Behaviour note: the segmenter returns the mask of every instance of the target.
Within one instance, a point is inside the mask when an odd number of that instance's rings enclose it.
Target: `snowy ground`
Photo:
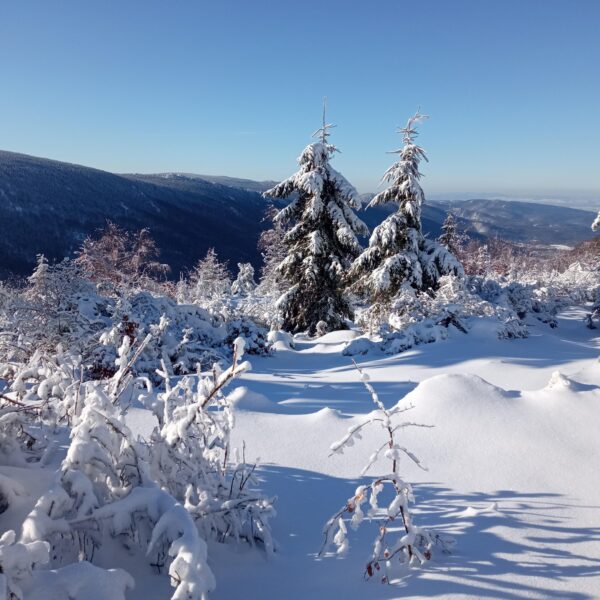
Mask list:
[[[600,338],[581,324],[582,312],[574,310],[561,316],[558,330],[536,325],[529,339],[499,341],[482,329],[392,357],[358,357],[387,407],[400,402],[415,405],[406,417],[435,427],[406,430],[403,441],[429,469],[425,473],[407,460],[401,472],[415,484],[417,524],[453,535],[458,542],[451,556],[440,556],[393,586],[363,581],[363,572],[377,525],[364,523],[359,531],[350,533],[351,549],[345,558],[317,559],[323,523],[346,501],[360,481],[359,474],[372,451],[384,441],[377,429],[340,455],[330,456],[330,445],[374,408],[350,359],[340,353],[353,332],[338,332],[267,358],[252,358],[253,371],[243,377],[234,397],[238,407],[235,436],[238,446],[245,442],[247,459],[260,458],[260,476],[267,493],[277,497],[278,516],[272,523],[280,551],[269,561],[258,551],[211,545],[209,556],[218,582],[214,600],[373,598],[528,598],[587,599],[600,598],[600,469]],[[128,568],[138,581],[131,600],[164,600],[171,595],[166,577],[153,576],[151,569],[125,557],[102,556],[104,566]],[[0,528],[14,527],[34,502],[34,496],[0,517]],[[141,434],[148,430],[152,421],[140,410],[129,418]],[[44,470],[35,493],[43,491],[52,475]],[[18,476],[19,469],[2,468],[1,472]]]

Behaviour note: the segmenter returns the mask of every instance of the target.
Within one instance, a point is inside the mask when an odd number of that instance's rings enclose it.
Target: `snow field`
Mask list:
[[[360,474],[370,455],[383,441],[377,428],[366,429],[343,454],[332,454],[330,446],[351,428],[368,418],[374,407],[355,367],[341,351],[356,335],[354,331],[334,332],[312,341],[296,336],[294,348],[283,342],[272,357],[252,357],[252,368],[228,394],[234,409],[233,446],[245,447],[248,461],[259,459],[258,476],[266,496],[276,496],[277,515],[271,522],[278,549],[273,558],[245,546],[208,542],[209,563],[217,582],[213,600],[369,598],[481,598],[592,599],[600,597],[600,444],[598,432],[600,421],[600,339],[582,325],[582,312],[574,309],[561,315],[557,329],[536,325],[526,340],[495,340],[481,321],[467,336],[455,330],[447,341],[422,346],[394,357],[376,353],[355,357],[386,406],[414,406],[397,419],[434,426],[402,430],[399,441],[419,458],[428,471],[421,470],[406,457],[401,460],[400,473],[415,486],[415,523],[457,539],[451,555],[437,554],[425,566],[388,585],[363,581],[363,572],[378,525],[366,522],[357,532],[349,530],[350,549],[344,558],[317,558],[325,522],[359,486],[388,471],[382,462],[361,478]],[[117,571],[95,573],[88,563],[68,567],[72,572],[41,571],[31,589],[24,590],[24,600],[61,600],[72,596],[92,600],[117,599],[124,588],[127,600],[165,600],[173,593],[167,577],[149,566],[141,553],[131,554],[108,543],[95,558],[96,565]],[[62,440],[44,467],[1,467],[0,472],[20,484],[7,511],[0,515],[2,531],[14,529],[18,539],[24,518],[52,482],[69,440]],[[157,421],[148,410],[135,406],[128,411],[127,424],[136,434],[147,439]]]

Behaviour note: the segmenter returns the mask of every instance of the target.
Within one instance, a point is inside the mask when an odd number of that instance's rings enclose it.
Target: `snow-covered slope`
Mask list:
[[[490,199],[472,199],[451,203],[452,207],[460,221],[468,223],[472,232],[483,237],[498,237],[518,242],[533,242],[543,244],[571,244],[575,241],[590,239],[594,235],[585,231],[586,225],[589,230],[590,212],[567,207],[515,201]]]
[[[423,208],[422,222],[424,231],[429,232],[431,236],[436,237],[440,234],[442,224],[449,209],[455,213],[460,230],[468,232],[469,236],[477,239],[499,238],[514,242],[533,243],[544,245],[562,244],[569,246],[593,238],[594,234],[590,228],[590,223],[593,219],[593,214],[586,210],[540,203],[516,201],[500,199],[472,199],[447,201],[441,200],[427,200]],[[371,226],[380,222],[388,213],[390,209],[377,208],[367,210],[363,220]],[[363,194],[363,201],[369,201],[374,194]]]
[[[85,237],[105,225],[107,218],[128,229],[149,228],[162,251],[162,259],[172,267],[172,277],[177,278],[180,270],[191,267],[211,247],[216,247],[221,257],[232,262],[245,261],[260,262],[256,244],[260,232],[267,225],[263,220],[266,203],[257,192],[196,179],[189,185],[175,186],[173,179],[153,178],[147,181],[80,166],[7,152],[0,152],[0,201],[3,209],[0,224],[0,277],[12,273],[23,275],[30,273],[37,253],[44,253],[49,259],[60,259],[75,252]]]
[[[247,179],[224,176],[207,175],[188,173],[177,173],[167,172],[156,174],[136,174],[124,175],[127,177],[154,182],[159,181],[161,185],[171,185],[184,188],[193,191],[195,186],[199,181],[201,185],[209,182],[225,186],[261,193],[273,187],[277,182],[275,181],[256,181]]]

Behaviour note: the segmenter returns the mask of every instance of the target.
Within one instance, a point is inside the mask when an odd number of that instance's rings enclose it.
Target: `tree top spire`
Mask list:
[[[406,145],[412,143],[415,137],[418,136],[418,131],[416,127],[419,123],[429,118],[429,116],[425,114],[420,113],[420,106],[414,115],[408,119],[406,126],[403,128],[398,128],[397,132],[403,134],[403,141]]]
[[[323,145],[327,145],[328,143],[327,139],[330,135],[329,130],[337,125],[331,124],[327,124],[326,120],[326,116],[327,98],[324,96],[323,101],[322,126],[313,133],[312,137],[320,138],[320,140]]]

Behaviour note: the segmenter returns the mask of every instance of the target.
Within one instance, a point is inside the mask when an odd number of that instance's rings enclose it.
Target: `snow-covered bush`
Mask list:
[[[140,342],[132,343],[127,334],[122,334],[118,345],[116,371],[109,381],[87,381],[79,384],[76,404],[69,414],[72,422],[71,441],[54,485],[40,497],[23,524],[21,544],[46,543],[50,550],[50,567],[62,567],[82,560],[93,561],[97,549],[114,538],[132,552],[140,548],[157,568],[167,567],[175,590],[172,599],[203,600],[216,583],[207,561],[206,539],[211,537],[221,542],[245,540],[251,544],[259,542],[269,554],[274,548],[268,522],[274,511],[271,502],[258,492],[253,466],[247,466],[230,445],[230,433],[234,423],[233,414],[223,390],[231,381],[249,368],[249,363],[240,362],[245,343],[240,337],[235,341],[232,365],[223,372],[216,363],[208,375],[181,378],[172,386],[166,355],[161,360],[165,388],[151,405],[160,424],[146,443],[136,440],[124,420],[127,404],[122,402],[122,395],[137,361],[154,338],[163,335],[169,325],[164,316],[157,327]]]
[[[562,306],[573,304],[580,304],[588,302],[594,302],[600,287],[600,258],[595,262],[586,263],[578,261],[571,264],[561,272],[552,271],[537,278],[535,284],[543,286],[553,291],[555,296]]]
[[[0,514],[4,513],[19,497],[26,495],[26,489],[18,482],[5,475],[0,474]],[[4,460],[1,464],[5,464]]]
[[[11,379],[0,394],[0,464],[6,465],[25,466],[30,462],[36,462],[40,460],[44,451],[50,450],[50,438],[54,434],[57,423],[67,415],[69,406],[77,396],[77,387],[74,377],[78,377],[77,364],[60,352],[55,356],[55,362],[42,360],[44,355],[37,351],[28,363],[21,365],[11,365],[11,369],[4,369],[4,378]]]
[[[517,281],[509,281],[503,278],[495,279],[472,277],[469,281],[471,290],[485,300],[496,306],[513,311],[520,320],[525,320],[529,314],[542,322],[548,324],[552,327],[556,327],[556,314],[562,306],[556,295],[551,288],[538,285],[521,283]]]
[[[404,421],[396,422],[396,418],[412,408],[398,405],[391,409],[386,409],[369,381],[368,375],[355,364],[376,408],[365,421],[350,428],[345,436],[331,445],[331,452],[340,454],[360,439],[362,430],[369,426],[381,428],[384,441],[371,455],[361,474],[362,477],[377,464],[383,457],[390,463],[385,475],[375,476],[371,484],[358,486],[354,494],[339,511],[329,519],[323,530],[324,541],[319,555],[326,555],[331,547],[335,548],[335,555],[343,555],[349,550],[348,529],[344,516],[348,518],[350,527],[355,530],[367,519],[378,523],[378,533],[375,539],[370,557],[365,568],[365,578],[378,577],[384,583],[389,583],[404,567],[421,565],[431,558],[434,547],[439,546],[445,549],[448,543],[440,536],[414,524],[409,505],[415,501],[411,485],[402,479],[399,468],[402,458],[407,458],[423,469],[416,456],[401,444],[399,437],[401,431],[407,427],[429,427],[416,423]],[[389,495],[387,507],[380,507],[380,495],[386,496],[386,490]],[[397,533],[397,522],[401,525]]]
[[[163,317],[166,322],[159,335],[153,335],[136,362],[135,373],[153,377],[163,358],[168,359],[177,374],[194,372],[198,363],[209,367],[215,360],[224,359],[228,353],[226,342],[227,333],[224,327],[204,309],[194,304],[179,304],[171,298],[164,296],[155,296],[148,292],[140,292],[118,303],[115,307],[112,327],[104,331],[100,338],[101,346],[95,349],[95,366],[102,374],[115,359],[117,347],[115,340],[120,340],[122,335],[129,337],[131,342],[143,340],[148,334],[152,334]]]
[[[216,364],[207,376],[185,377],[172,386],[168,375],[164,373],[166,390],[158,396],[156,415],[161,427],[153,434],[150,452],[157,481],[185,506],[196,519],[205,535],[224,541],[230,538],[237,540],[242,538],[253,544],[259,540],[268,552],[274,550],[267,519],[273,514],[272,504],[253,489],[256,483],[253,477],[254,467],[245,464],[245,457],[236,457],[230,447],[230,432],[234,425],[234,415],[223,391],[230,381],[249,369],[249,362],[239,362],[245,348],[243,338],[234,341],[233,364],[223,372]]]
[[[46,564],[49,559],[49,544],[40,541],[25,544],[16,541],[16,535],[14,531],[8,530],[0,538],[0,600],[22,600],[24,596],[22,587],[27,585],[32,577],[34,566],[42,564]]]
[[[226,321],[226,327],[227,333],[225,339],[225,344],[230,347],[237,337],[244,340],[246,354],[264,355],[270,353],[270,343],[268,337],[268,332],[266,328],[258,325],[251,319],[247,317],[241,317]]]
[[[587,241],[570,250],[541,247],[531,244],[515,243],[496,238],[484,242],[471,240],[460,254],[467,273],[471,276],[472,286],[481,290],[481,294],[485,299],[513,309],[524,319],[531,316],[551,326],[556,326],[556,313],[568,306],[595,302],[597,291],[600,287],[600,245],[597,240]]]
[[[373,307],[359,314],[358,322],[375,340],[367,345],[362,337],[354,340],[343,350],[345,355],[363,354],[376,347],[389,354],[399,353],[417,345],[439,341],[447,338],[451,327],[463,334],[467,334],[477,319],[486,318],[492,322],[497,336],[501,338],[518,338],[527,337],[528,333],[525,323],[519,319],[512,307],[489,301],[481,297],[466,278],[450,276],[440,277],[438,290],[434,293],[423,293],[406,284],[391,302],[379,304],[376,312]]]
[[[232,284],[231,291],[233,295],[247,295],[253,292],[257,285],[254,279],[254,268],[251,263],[238,263],[238,274],[236,279]]]
[[[40,421],[52,427],[62,420],[71,421],[79,393],[79,388],[84,376],[81,357],[77,354],[64,351],[63,347],[59,344],[54,353],[37,350],[28,361],[22,364],[14,364],[6,366],[4,370],[4,377],[10,380],[7,392],[13,400],[21,404],[27,414],[35,413]]]
[[[68,259],[50,266],[44,257],[40,255],[35,271],[28,279],[25,287],[10,289],[3,287],[3,300],[0,306],[2,313],[2,329],[0,337],[0,362],[21,362],[26,360],[37,350],[53,352],[58,344],[62,344],[67,349],[84,347],[91,332],[95,332],[103,326],[99,316],[101,309],[102,299],[97,296],[93,285],[85,279],[80,268]]]
[[[87,236],[77,254],[76,263],[99,288],[103,293],[119,296],[128,291],[144,289],[159,292],[164,290],[163,281],[169,270],[168,265],[158,262],[160,252],[148,229],[144,229],[134,232],[126,231],[108,220],[106,227],[98,233],[97,237]]]
[[[12,382],[17,370],[28,372],[28,385],[43,377],[47,378],[47,366],[66,356],[78,357],[83,369],[82,380],[109,378],[115,373],[118,347],[116,341],[127,335],[131,344],[140,343],[159,323],[162,315],[166,316],[167,324],[160,336],[153,336],[135,363],[134,373],[154,379],[163,358],[167,358],[175,374],[195,372],[198,363],[208,368],[215,361],[229,359],[232,340],[239,336],[246,338],[248,353],[268,353],[267,334],[268,328],[258,324],[267,322],[268,307],[252,289],[232,299],[228,282],[223,296],[215,287],[205,308],[192,300],[184,304],[167,295],[140,289],[140,278],[135,286],[119,287],[118,293],[101,293],[100,286],[86,279],[81,267],[68,260],[51,266],[41,256],[38,266],[25,287],[20,289],[3,286],[0,292],[0,375]],[[34,378],[31,374],[31,367],[38,369]],[[216,259],[209,256],[208,261],[212,264]]]
[[[103,522],[109,520],[111,527],[111,531],[114,536],[121,536],[123,540],[146,546],[146,554],[152,558],[152,563],[159,569],[169,562],[168,571],[172,586],[176,588],[171,600],[205,600],[216,584],[214,576],[207,562],[207,544],[201,537],[190,513],[167,492],[154,485],[148,485],[143,487],[137,487],[125,498],[102,507],[92,513],[94,519]]]
[[[16,407],[6,407],[1,409],[0,414],[0,463],[6,465],[24,466],[31,451],[38,441],[36,437],[32,434],[29,427],[30,423],[24,411]]]

